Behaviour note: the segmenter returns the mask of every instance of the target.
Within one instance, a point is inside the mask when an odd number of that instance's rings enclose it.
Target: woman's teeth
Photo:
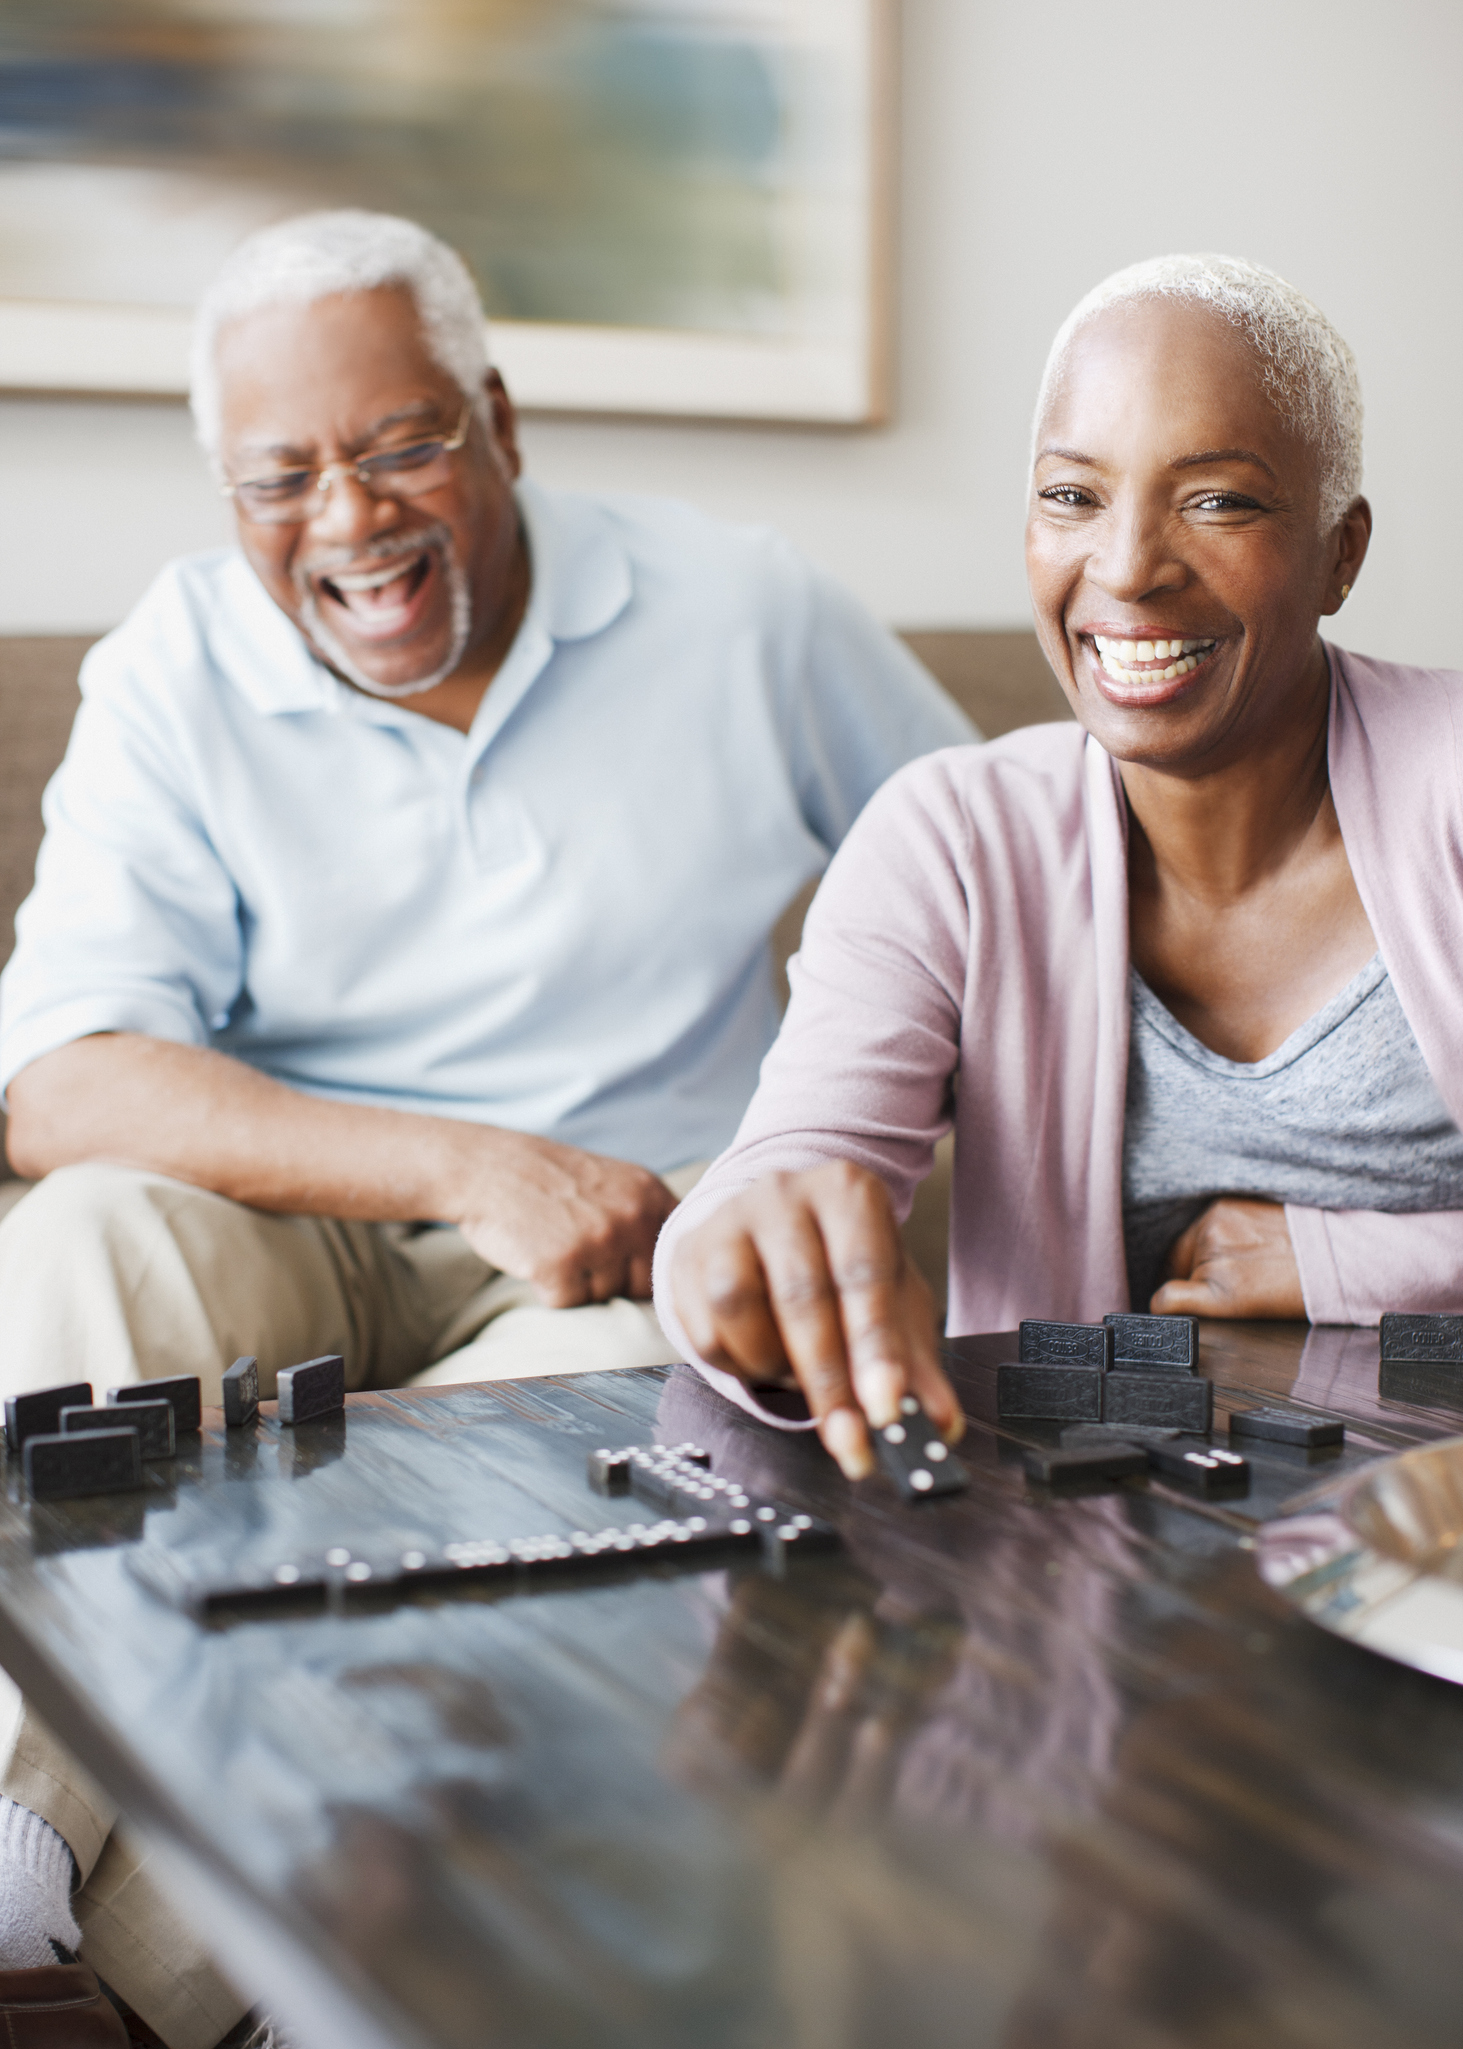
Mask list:
[[[1215,641],[1202,639],[1141,641],[1108,639],[1094,634],[1093,642],[1105,672],[1116,681],[1129,684],[1146,681],[1173,680],[1194,670],[1200,659],[1216,645]],[[1134,669],[1134,663],[1167,665]]]

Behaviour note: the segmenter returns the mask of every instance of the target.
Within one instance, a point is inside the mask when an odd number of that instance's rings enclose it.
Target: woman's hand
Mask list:
[[[1152,1296],[1151,1313],[1223,1318],[1306,1320],[1301,1281],[1282,1204],[1232,1198],[1215,1201],[1175,1242],[1168,1255],[1169,1280]]]
[[[804,1173],[772,1175],[732,1198],[686,1238],[676,1253],[672,1275],[673,1303],[697,1352],[709,1363],[733,1372],[750,1386],[796,1384],[804,1393],[825,1447],[851,1480],[874,1470],[867,1423],[879,1428],[896,1419],[900,1397],[913,1392],[948,1443],[958,1441],[965,1424],[956,1396],[940,1367],[930,1290],[905,1256],[886,1190],[875,1174],[840,1161]]]

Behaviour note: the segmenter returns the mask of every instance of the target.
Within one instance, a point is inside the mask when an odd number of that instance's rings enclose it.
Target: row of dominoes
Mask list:
[[[11,1455],[20,1457],[32,1499],[53,1500],[136,1490],[144,1485],[143,1463],[176,1456],[178,1438],[201,1429],[201,1386],[198,1376],[176,1376],[110,1389],[104,1405],[95,1404],[91,1383],[65,1384],[10,1398],[5,1403],[5,1444]],[[320,1420],[344,1409],[344,1359],[328,1355],[282,1370],[278,1376],[279,1418],[283,1424],[297,1425]],[[241,1429],[256,1418],[259,1406],[257,1360],[247,1356],[236,1361],[222,1377],[226,1427]]]
[[[95,1404],[91,1383],[70,1383],[10,1398],[5,1403],[5,1444],[9,1453],[22,1459],[25,1482],[34,1500],[48,1500],[140,1489],[144,1483],[143,1462],[174,1458],[180,1435],[198,1430],[201,1418],[198,1378],[185,1376],[110,1389],[103,1404]]]
[[[213,1621],[379,1605],[420,1595],[474,1590],[505,1594],[532,1591],[549,1582],[573,1583],[663,1564],[698,1572],[749,1554],[774,1571],[784,1570],[790,1556],[834,1547],[837,1533],[809,1516],[784,1512],[770,1525],[742,1515],[714,1521],[702,1516],[511,1539],[463,1539],[432,1550],[410,1546],[392,1558],[362,1555],[341,1544],[320,1555],[280,1560],[251,1574],[212,1578],[195,1574],[169,1553],[137,1553],[132,1568],[145,1584],[200,1620]]]
[[[1138,1432],[1138,1441],[1124,1436],[1120,1427],[1087,1424],[1062,1431],[1062,1448],[1032,1447],[1022,1454],[1028,1479],[1054,1489],[1097,1480],[1114,1481],[1152,1473],[1206,1498],[1247,1492],[1250,1479],[1249,1461],[1241,1455],[1205,1444],[1184,1443],[1176,1431]]]
[[[297,1425],[343,1409],[345,1394],[344,1359],[339,1355],[325,1355],[279,1371],[278,1380],[279,1421]],[[20,1453],[30,1437],[57,1432],[64,1410],[94,1406],[91,1383],[71,1383],[12,1397],[5,1401],[5,1444],[12,1454]],[[171,1414],[175,1436],[200,1431],[202,1418],[200,1377],[185,1375],[151,1380],[108,1390],[107,1408],[131,1408],[150,1411],[165,1403]],[[256,1418],[259,1406],[257,1360],[251,1356],[238,1359],[222,1376],[226,1426],[239,1428]],[[145,1450],[144,1456],[167,1455]]]
[[[1195,1318],[1112,1313],[1092,1326],[1027,1319],[1020,1327],[1018,1362],[998,1368],[998,1414],[1004,1418],[1172,1427],[1204,1434],[1212,1425],[1212,1390],[1198,1375],[1198,1327]],[[1388,1312],[1380,1317],[1378,1389],[1382,1398],[1463,1408],[1463,1313]],[[1339,1441],[1341,1424],[1313,1418],[1306,1444]],[[1314,1434],[1333,1429],[1334,1439]]]
[[[1213,1387],[1198,1375],[1198,1324],[1193,1318],[1115,1314],[1092,1326],[1029,1320],[1019,1327],[1019,1362],[998,1368],[998,1415],[1003,1419],[1064,1421],[1061,1449],[1034,1446],[1024,1453],[1028,1478],[1049,1486],[1098,1479],[1116,1480],[1151,1472],[1206,1496],[1247,1491],[1251,1467],[1241,1452],[1175,1440],[1209,1435],[1213,1419]],[[1266,1440],[1311,1450],[1330,1449],[1344,1442],[1342,1422],[1276,1407],[1234,1411],[1229,1420],[1230,1438]]]
[[[1051,1487],[1097,1479],[1117,1480],[1150,1471],[1205,1495],[1246,1491],[1250,1477],[1249,1461],[1235,1450],[1190,1442],[1176,1429],[1084,1423],[1062,1429],[1060,1450],[1042,1446],[1028,1448],[1023,1457],[1028,1478]],[[1338,1450],[1345,1441],[1345,1428],[1341,1420],[1280,1408],[1263,1407],[1233,1412],[1229,1419],[1230,1442],[1259,1441],[1311,1452]]]
[[[779,1538],[796,1531],[805,1549],[813,1538],[824,1544],[834,1535],[831,1527],[774,1500],[755,1496],[740,1482],[712,1473],[709,1454],[697,1445],[685,1443],[670,1447],[654,1445],[597,1448],[587,1455],[588,1482],[596,1492],[613,1496],[631,1494],[648,1505],[663,1508],[712,1528],[774,1532]]]
[[[697,1446],[600,1448],[589,1455],[588,1478],[597,1491],[610,1494],[632,1492],[653,1505],[689,1510],[722,1506],[734,1511],[750,1511],[764,1520],[774,1520],[778,1512],[774,1504],[755,1505],[741,1483],[710,1473],[708,1455]],[[908,1395],[901,1400],[899,1418],[870,1434],[880,1463],[907,1502],[919,1502],[963,1491],[968,1482],[964,1466],[950,1454],[916,1399]]]

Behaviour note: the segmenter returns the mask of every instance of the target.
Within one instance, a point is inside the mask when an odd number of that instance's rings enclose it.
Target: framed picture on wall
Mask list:
[[[887,406],[886,289],[894,0],[269,0],[11,0],[0,15],[0,390],[161,397],[184,392],[191,303],[224,255],[250,229],[309,208],[354,205],[410,215],[437,230],[466,256],[485,293],[496,360],[518,402],[529,410],[853,424],[879,422]]]

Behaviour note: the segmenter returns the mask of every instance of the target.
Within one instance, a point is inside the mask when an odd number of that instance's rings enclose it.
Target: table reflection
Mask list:
[[[929,1511],[900,1509],[882,1487],[847,1488],[810,1439],[756,1430],[686,1375],[666,1386],[658,1426],[666,1442],[694,1438],[751,1487],[831,1508],[845,1541],[844,1560],[775,1582],[755,1573],[731,1586],[704,1671],[672,1717],[663,1763],[674,1780],[739,1810],[764,1846],[792,2049],[872,2049],[904,2036],[930,2048],[991,2042],[1003,2049],[1131,2049],[1134,2043],[1299,2045],[1449,2040],[1463,1974],[1444,1931],[1461,1882],[1454,1832],[1463,1820],[1463,1771],[1453,1759],[1451,1705],[1286,1618],[1230,1535],[1136,1494],[1039,1503],[994,1473],[994,1439],[977,1443],[970,1494]],[[1296,1398],[1350,1407],[1376,1371],[1374,1334],[1314,1331],[1294,1367]],[[1393,1796],[1392,1810],[1358,1811],[1356,1757]],[[1411,1780],[1409,1821],[1399,1829],[1395,1790]],[[1398,1902],[1411,1918],[1403,1970]]]

